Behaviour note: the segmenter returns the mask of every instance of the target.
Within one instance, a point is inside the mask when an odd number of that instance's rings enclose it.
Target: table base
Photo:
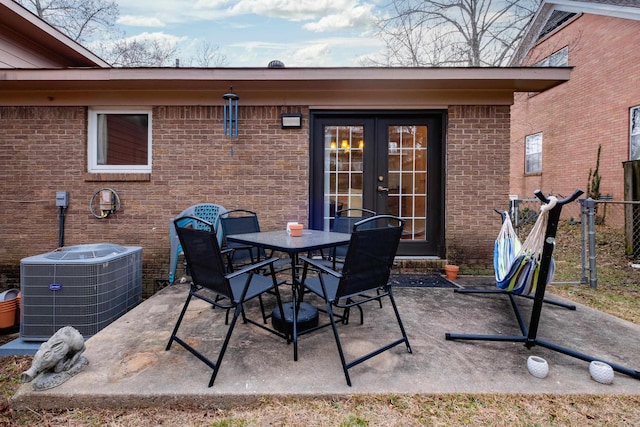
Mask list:
[[[276,307],[272,313],[272,326],[279,332],[287,334],[292,334],[293,318],[293,302],[282,303],[284,314],[284,321],[281,317],[280,310]],[[310,304],[302,302],[297,315],[297,332],[299,333],[317,326],[318,324],[318,309]]]

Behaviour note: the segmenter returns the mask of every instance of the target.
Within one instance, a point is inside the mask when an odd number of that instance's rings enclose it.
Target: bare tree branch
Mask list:
[[[137,39],[129,40],[123,39],[116,42],[111,48],[109,55],[111,59],[112,65],[119,67],[158,67],[171,66],[177,55],[177,47],[170,43],[154,39]]]
[[[195,63],[196,66],[201,67],[218,67],[227,65],[228,61],[226,55],[220,51],[219,46],[213,44],[207,40],[200,40],[196,46],[196,53],[195,57],[191,58],[191,62]]]
[[[397,66],[502,66],[507,64],[528,23],[542,0],[391,0],[390,10],[387,17],[378,21],[378,35],[386,44],[385,50],[380,58],[367,58],[366,62],[378,65]]]
[[[79,43],[85,43],[96,33],[112,32],[119,12],[116,2],[112,0],[14,0],[35,14],[40,18]]]

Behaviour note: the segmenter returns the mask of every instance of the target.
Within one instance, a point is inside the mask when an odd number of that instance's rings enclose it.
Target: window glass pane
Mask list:
[[[148,158],[148,114],[97,114],[97,165],[146,165]]]
[[[325,207],[324,222],[326,231],[331,228],[332,219],[337,210],[352,208],[362,208],[363,188],[363,174],[364,130],[363,126],[326,126],[324,132],[325,174],[330,175],[325,180]]]
[[[538,173],[542,172],[542,133],[526,136],[525,147],[525,173]]]
[[[389,188],[387,213],[399,216],[406,220],[402,238],[414,240],[425,239],[426,210],[427,146],[427,126],[388,126],[388,176]]]
[[[533,66],[542,67],[560,67],[569,65],[568,56],[568,48],[566,45],[565,47],[557,51],[538,62]]]
[[[630,160],[640,160],[640,106],[631,108],[630,113]]]

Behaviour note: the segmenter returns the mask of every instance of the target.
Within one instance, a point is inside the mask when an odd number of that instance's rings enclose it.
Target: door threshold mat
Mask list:
[[[458,285],[450,281],[441,275],[439,274],[392,274],[389,279],[389,284],[398,287],[416,287],[439,288],[461,288]]]

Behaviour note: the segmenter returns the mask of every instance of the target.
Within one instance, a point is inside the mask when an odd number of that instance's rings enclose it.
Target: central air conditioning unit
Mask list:
[[[26,341],[46,341],[59,329],[65,326],[73,326],[86,338],[95,334],[134,307],[142,301],[142,248],[135,246],[123,246],[105,243],[64,247],[56,251],[21,259],[21,310],[20,337]]]

